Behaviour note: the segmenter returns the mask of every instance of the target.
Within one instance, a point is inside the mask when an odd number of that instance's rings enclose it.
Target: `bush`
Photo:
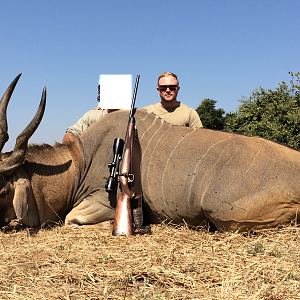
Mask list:
[[[291,84],[292,84],[291,88],[284,82],[280,83],[278,88],[274,91],[270,89],[266,90],[261,87],[258,89],[254,90],[249,98],[244,97],[240,100],[241,104],[236,113],[230,113],[226,115],[225,122],[225,130],[247,135],[260,136],[283,143],[296,148],[300,149],[300,93],[299,95],[300,88],[299,84],[294,83],[294,79],[296,75],[296,82],[299,82],[300,73],[294,74],[290,72],[292,76]]]

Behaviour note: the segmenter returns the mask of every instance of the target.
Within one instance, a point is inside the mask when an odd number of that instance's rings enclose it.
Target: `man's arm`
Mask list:
[[[199,116],[197,112],[193,109],[191,109],[189,119],[189,127],[191,127],[202,128],[203,126]]]
[[[67,133],[71,133],[76,136],[77,136],[87,129],[90,125],[101,117],[103,116],[102,111],[98,110],[92,110],[87,112],[74,124],[75,125],[68,127],[66,131]]]
[[[72,141],[80,134],[89,127],[89,126],[100,118],[108,113],[107,110],[91,110],[84,114],[74,125],[67,128],[66,133],[63,138],[63,143],[67,143]]]

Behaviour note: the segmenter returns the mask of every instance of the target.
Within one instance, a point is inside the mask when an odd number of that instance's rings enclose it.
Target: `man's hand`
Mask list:
[[[63,138],[62,143],[65,144],[69,143],[75,140],[76,138],[76,136],[71,133],[66,133]]]

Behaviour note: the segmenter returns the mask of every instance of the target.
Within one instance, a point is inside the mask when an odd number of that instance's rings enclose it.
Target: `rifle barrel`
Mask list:
[[[135,103],[137,92],[139,81],[140,75],[137,75],[135,85],[133,97],[131,105],[131,107],[129,119],[133,117],[135,108],[133,107],[135,107]]]

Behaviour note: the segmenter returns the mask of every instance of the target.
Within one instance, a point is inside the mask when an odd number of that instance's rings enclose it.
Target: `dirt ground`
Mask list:
[[[84,228],[76,230],[58,226],[47,229],[34,230],[26,228],[21,229],[15,224],[0,233],[1,266],[0,271],[0,299],[123,299],[296,299],[300,299],[300,272],[299,227],[294,225],[248,233],[210,232],[206,227],[190,228],[186,225],[178,226],[163,224],[151,226],[151,234],[112,237],[110,229],[105,231]]]

